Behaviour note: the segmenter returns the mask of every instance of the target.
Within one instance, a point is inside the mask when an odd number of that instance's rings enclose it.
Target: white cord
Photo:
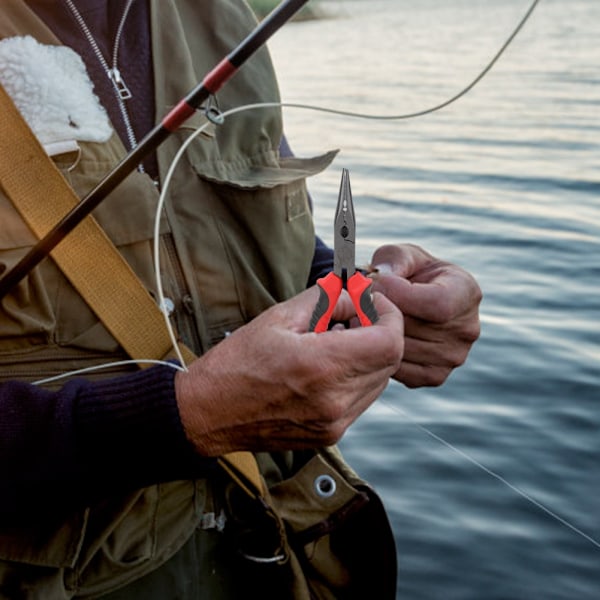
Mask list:
[[[187,371],[187,367],[179,348],[166,306],[160,271],[160,218],[174,172],[181,158],[193,140],[207,128],[211,122],[207,122],[192,133],[180,147],[171,164],[164,180],[156,211],[153,246],[156,284],[159,303],[172,344],[181,366],[170,362],[148,359],[119,361],[77,370],[34,382],[37,386],[64,378],[107,368],[135,364],[161,364],[180,371]],[[295,103],[269,102],[249,104],[236,107],[220,114],[222,119],[244,111],[262,108],[292,108],[310,110],[348,117],[376,120],[403,120],[423,116],[440,110],[455,102],[467,93],[487,74],[507,48],[532,14],[540,0],[534,0],[512,33],[484,69],[462,90],[454,96],[440,104],[417,112],[394,115],[376,115],[340,110],[324,107]],[[403,415],[425,433],[502,483],[532,504],[600,549],[600,543],[525,492],[466,453],[423,426],[403,410],[383,400],[379,400],[390,408]]]
[[[261,108],[292,108],[310,110],[348,117],[376,120],[402,120],[419,117],[442,109],[455,102],[471,90],[488,73],[511,43],[527,21],[540,0],[533,0],[527,11],[508,38],[484,68],[470,83],[454,96],[438,105],[418,112],[394,115],[374,115],[366,113],[350,112],[319,106],[295,103],[269,102],[250,104],[234,108],[220,114],[221,119],[243,111]],[[178,345],[177,338],[170,321],[165,301],[164,292],[160,275],[160,254],[159,250],[160,228],[160,217],[166,198],[167,193],[175,168],[189,145],[197,136],[205,130],[209,123],[209,122],[195,130],[178,151],[171,164],[164,180],[156,211],[154,232],[153,249],[155,268],[155,275],[159,306],[164,318],[174,351],[181,364],[180,370],[188,370]],[[44,381],[52,381],[75,374],[88,371],[85,369],[62,374]],[[141,363],[145,361],[124,361],[120,363],[110,363],[111,365],[118,364]],[[94,370],[102,367],[93,367]]]
[[[182,371],[184,369],[175,363],[160,360],[146,359],[132,360],[127,360],[111,362],[84,368],[60,374],[33,382],[33,385],[41,385],[56,381],[65,378],[114,367],[118,367],[127,365],[152,364],[167,366],[176,370]]]

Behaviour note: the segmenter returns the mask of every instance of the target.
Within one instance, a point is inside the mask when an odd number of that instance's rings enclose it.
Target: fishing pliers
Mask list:
[[[334,222],[334,262],[333,271],[316,281],[320,289],[320,296],[309,325],[309,330],[319,333],[327,330],[334,309],[343,288],[347,289],[356,311],[358,317],[362,326],[368,326],[373,324],[379,319],[372,301],[371,290],[372,281],[355,268],[355,218],[348,170],[343,168],[340,188]]]

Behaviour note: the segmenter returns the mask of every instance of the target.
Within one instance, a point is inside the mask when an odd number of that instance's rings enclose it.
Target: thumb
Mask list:
[[[277,311],[280,323],[287,329],[300,333],[308,332],[311,319],[316,308],[320,297],[320,288],[314,285],[293,297],[272,307],[272,311]]]

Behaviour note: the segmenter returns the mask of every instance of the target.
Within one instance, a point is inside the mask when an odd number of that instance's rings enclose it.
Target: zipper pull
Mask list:
[[[122,100],[126,100],[131,99],[132,95],[129,89],[122,78],[119,70],[115,67],[108,70],[107,74],[111,80],[119,96]]]

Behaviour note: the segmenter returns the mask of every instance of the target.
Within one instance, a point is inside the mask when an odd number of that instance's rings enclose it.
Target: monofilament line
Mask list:
[[[179,371],[183,371],[183,368],[173,362],[151,359],[133,359],[129,360],[126,360],[110,362],[83,368],[59,374],[32,382],[35,385],[42,385],[57,381],[69,377],[86,374],[105,369],[116,368],[125,366],[145,364],[152,365],[162,365]]]
[[[472,81],[457,94],[434,107],[412,113],[393,115],[382,115],[350,112],[318,106],[293,103],[269,102],[241,106],[220,114],[221,118],[243,111],[261,108],[291,108],[308,110],[364,119],[381,120],[402,120],[422,116],[442,109],[453,103],[468,93],[476,84],[480,82],[496,63],[529,19],[540,0],[534,0],[515,28],[490,61]],[[207,127],[208,123],[196,130],[186,141],[179,150],[173,160],[163,185],[156,211],[153,248],[158,300],[174,350],[181,364],[180,370],[188,370],[179,348],[176,335],[170,321],[166,308],[162,283],[160,275],[159,228],[159,220],[166,198],[166,193],[175,168],[190,143]],[[152,362],[140,360],[112,363],[72,372],[67,372],[51,378],[41,380],[35,383],[41,384],[98,369],[111,367],[116,365],[147,362]],[[172,367],[174,363],[166,363]]]
[[[422,425],[403,409],[383,399],[379,401],[392,410],[402,415],[419,428],[423,432],[451,450],[506,486],[545,513],[595,546],[600,550],[600,542],[590,536],[521,489],[512,484],[503,477],[484,465],[466,452],[458,448],[443,438]]]
[[[453,96],[434,106],[413,112],[391,115],[370,114],[325,107],[313,107],[318,111],[343,116],[363,119],[384,121],[405,120],[412,119],[440,111],[460,99],[471,91],[489,72],[512,43],[529,19],[540,0],[534,0],[524,15],[489,62],[477,75],[472,81]],[[306,108],[302,104],[285,103],[288,107]]]

